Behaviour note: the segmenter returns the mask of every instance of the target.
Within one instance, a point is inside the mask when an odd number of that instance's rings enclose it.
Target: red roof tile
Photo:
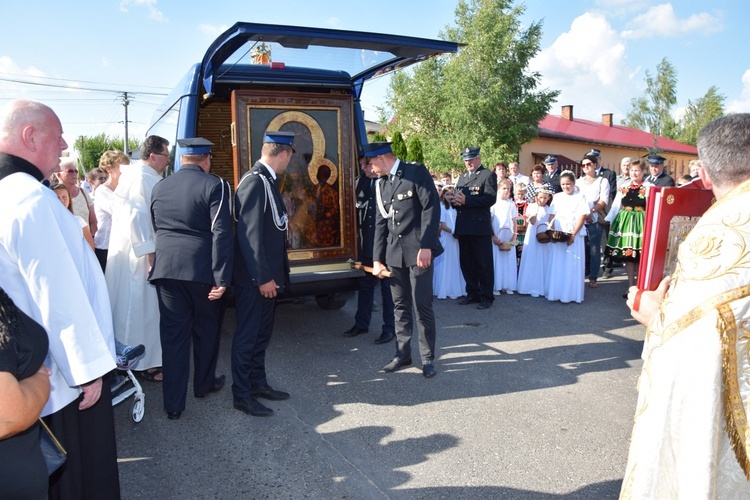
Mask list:
[[[651,148],[657,148],[663,151],[669,152],[691,154],[697,155],[697,148],[692,146],[636,129],[618,125],[606,126],[599,122],[580,119],[568,120],[558,116],[549,114],[539,124],[539,137],[589,142],[606,145],[641,148],[645,150]]]

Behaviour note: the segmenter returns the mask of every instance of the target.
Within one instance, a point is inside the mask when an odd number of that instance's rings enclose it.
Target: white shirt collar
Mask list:
[[[277,177],[275,172],[270,166],[263,162],[264,161],[259,160],[260,163],[266,168],[273,179],[276,180]]]
[[[400,159],[396,158],[396,160],[389,174],[392,176],[395,176],[398,169],[400,163]]]

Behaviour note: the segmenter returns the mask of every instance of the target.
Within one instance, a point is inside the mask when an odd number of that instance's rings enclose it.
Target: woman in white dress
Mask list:
[[[455,186],[449,185],[442,188],[440,196],[441,202],[440,231],[440,239],[444,252],[436,258],[434,263],[433,292],[438,299],[450,298],[455,299],[465,294],[465,281],[460,270],[458,241],[452,234],[455,227],[456,211],[451,204]]]
[[[120,166],[130,165],[130,157],[122,151],[112,150],[104,152],[100,160],[99,167],[107,173],[107,180],[97,188],[94,207],[98,225],[98,229],[94,238],[95,252],[103,271],[105,271],[108,252],[112,220],[112,212],[115,201],[114,191],[118,184],[121,173]]]
[[[536,236],[537,232],[543,232],[548,229],[552,211],[550,206],[554,192],[552,186],[542,186],[536,192],[535,202],[528,205],[525,212],[528,220],[528,224],[522,252],[518,278],[518,293],[527,294],[533,297],[546,296],[549,284],[551,251],[554,243],[538,243]]]
[[[551,207],[554,214],[553,229],[569,233],[567,240],[562,242],[552,242],[549,289],[546,298],[551,301],[559,300],[564,303],[573,302],[582,303],[584,296],[585,259],[585,233],[584,222],[586,217],[590,212],[587,201],[583,194],[575,192],[575,177],[572,171],[565,170],[560,177],[560,184],[563,191],[554,195]]]
[[[499,295],[501,291],[512,295],[517,289],[517,261],[515,248],[509,244],[517,240],[516,227],[516,219],[518,215],[517,207],[511,196],[512,182],[508,179],[502,179],[498,184],[496,203],[491,207],[492,227],[493,231],[494,291],[495,295]]]

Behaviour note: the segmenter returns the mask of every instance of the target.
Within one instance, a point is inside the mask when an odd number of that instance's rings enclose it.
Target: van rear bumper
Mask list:
[[[347,269],[343,270],[334,270],[307,272],[290,275],[290,289],[284,292],[283,297],[292,297],[325,295],[336,293],[350,292],[358,289],[358,279],[364,276],[364,272],[356,269]]]

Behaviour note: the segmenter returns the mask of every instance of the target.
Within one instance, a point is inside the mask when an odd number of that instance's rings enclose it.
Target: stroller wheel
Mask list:
[[[139,423],[143,418],[145,411],[145,402],[143,397],[136,396],[133,401],[131,407],[131,418],[135,423]]]

